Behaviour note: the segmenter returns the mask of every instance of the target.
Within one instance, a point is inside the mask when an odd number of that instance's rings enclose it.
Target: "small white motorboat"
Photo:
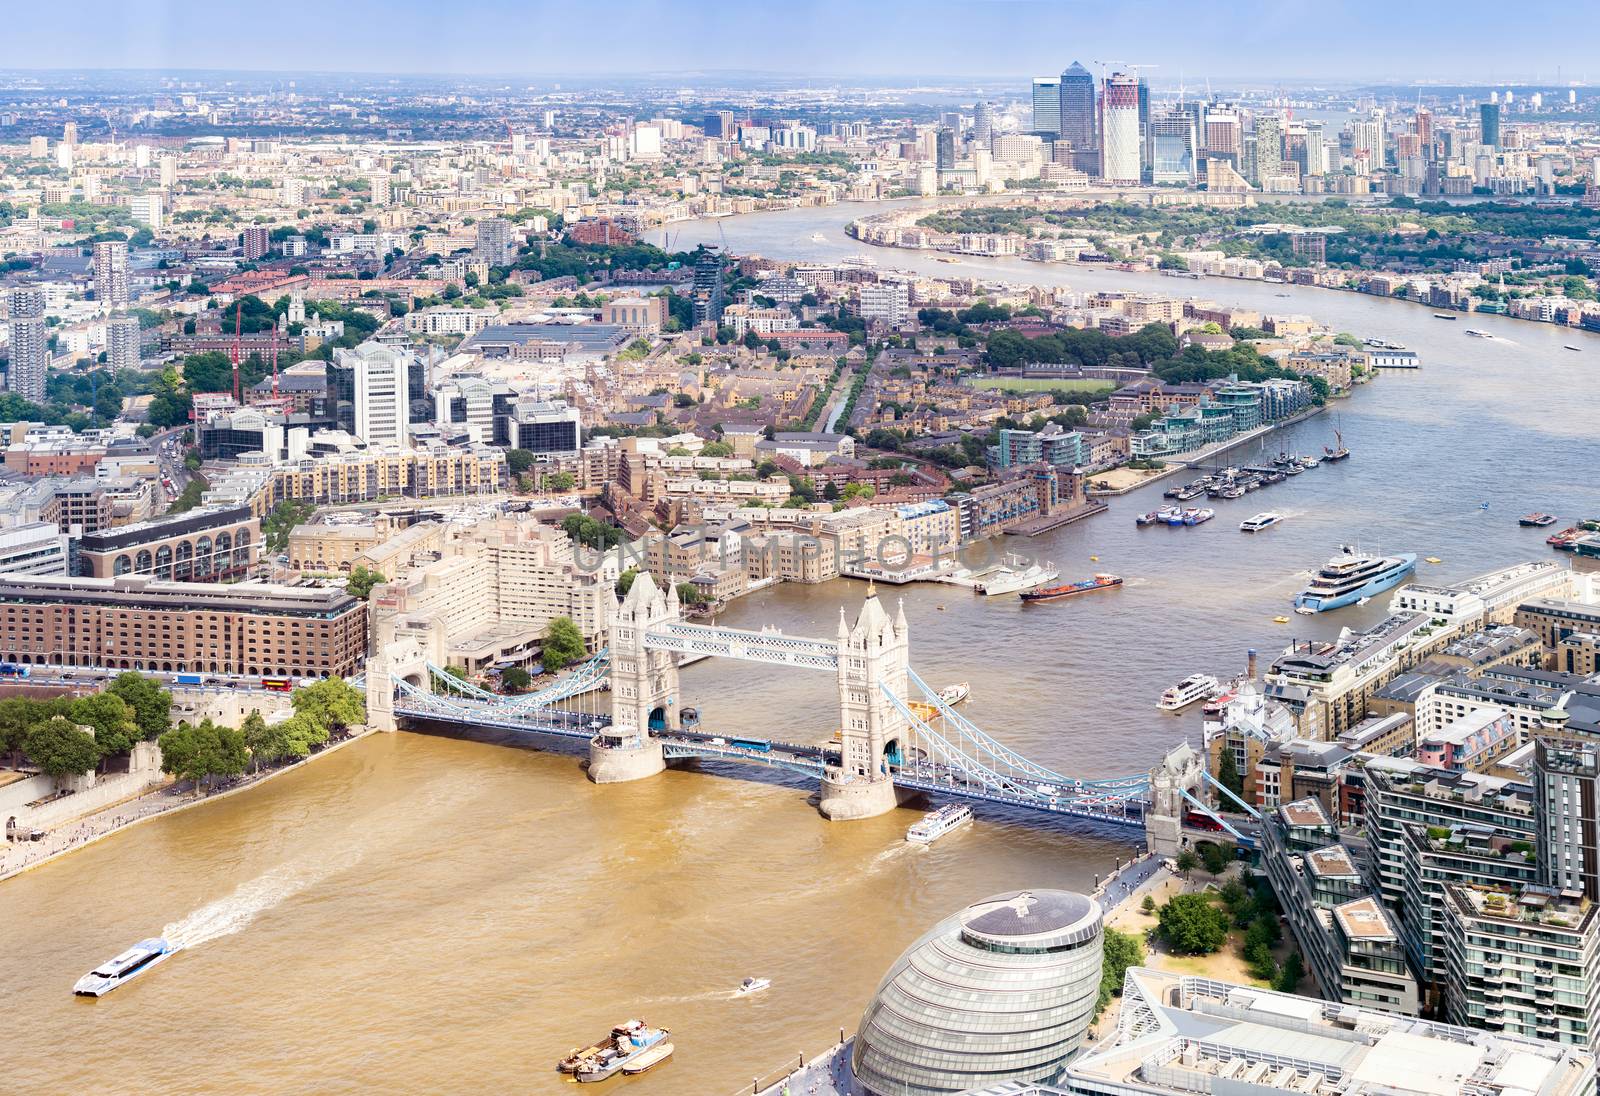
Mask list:
[[[759,992],[769,987],[771,983],[770,979],[747,977],[741,983],[736,991],[737,995],[743,996]]]

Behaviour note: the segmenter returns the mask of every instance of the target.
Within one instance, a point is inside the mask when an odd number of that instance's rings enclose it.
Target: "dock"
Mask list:
[[[1057,529],[1106,511],[1110,508],[1103,502],[1091,500],[1080,506],[1056,512],[1042,517],[1019,523],[1004,530],[1006,535],[1025,536],[1031,537]]]

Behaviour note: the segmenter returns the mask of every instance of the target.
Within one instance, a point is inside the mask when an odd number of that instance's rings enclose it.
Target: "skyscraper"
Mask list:
[[[1256,148],[1255,153],[1255,181],[1258,186],[1265,186],[1265,180],[1283,175],[1283,121],[1277,114],[1264,114],[1256,116],[1255,125]]]
[[[692,294],[695,326],[719,326],[723,313],[723,290],[722,271],[720,255],[714,248],[706,247],[700,253],[695,263]]]
[[[36,403],[42,402],[45,394],[48,354],[44,295],[42,290],[30,288],[13,288],[10,292],[9,305],[10,354],[7,387],[23,398]]]
[[[1194,181],[1196,174],[1196,130],[1193,116],[1190,112],[1179,109],[1157,114],[1150,121],[1148,132],[1148,145],[1150,152],[1151,182],[1155,184],[1188,184]]]
[[[1321,122],[1308,120],[1304,123],[1305,131],[1305,152],[1304,175],[1324,175],[1327,171],[1326,143]]]
[[[127,242],[120,240],[95,242],[92,258],[96,300],[103,311],[121,311],[129,308],[128,250]]]
[[[947,127],[941,127],[936,134],[936,168],[940,171],[949,171],[955,168],[955,134],[953,130]]]
[[[511,255],[512,242],[512,227],[509,221],[502,218],[489,218],[476,222],[476,257],[492,266],[500,266],[506,264]]]
[[[980,101],[975,105],[972,135],[975,144],[984,148],[988,148],[993,136],[994,118],[992,105],[986,101]]]
[[[1135,78],[1120,73],[1109,75],[1105,84],[1102,117],[1103,128],[1102,177],[1111,183],[1139,183],[1141,176],[1141,147],[1139,118],[1138,85]]]
[[[1496,103],[1480,103],[1481,143],[1497,149],[1501,148],[1500,121],[1500,106]]]
[[[1061,81],[1057,78],[1035,78],[1033,82],[1033,115],[1032,132],[1046,137],[1053,138],[1060,133],[1061,119]]]
[[[1099,153],[1095,79],[1080,63],[1074,62],[1061,76],[1059,84],[1060,120],[1060,138],[1071,143],[1075,151],[1075,167],[1087,174],[1095,175],[1099,173]]]

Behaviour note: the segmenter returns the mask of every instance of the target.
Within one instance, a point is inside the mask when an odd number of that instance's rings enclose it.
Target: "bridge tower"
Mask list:
[[[385,584],[374,588],[370,599],[369,620],[369,655],[365,666],[366,722],[374,730],[393,731],[397,729],[394,706],[397,679],[424,690],[430,685],[428,663],[443,667],[448,660],[447,623],[443,616],[406,614],[403,594],[398,584]]]
[[[1172,750],[1150,771],[1150,802],[1144,818],[1147,844],[1150,851],[1156,856],[1176,856],[1183,848],[1182,833],[1186,804],[1184,792],[1193,793],[1203,785],[1205,761],[1186,741]]]
[[[681,620],[680,607],[675,588],[659,589],[648,572],[640,570],[614,615],[610,632],[610,674],[613,721],[591,740],[588,778],[597,783],[623,782],[653,776],[665,768],[661,743],[649,732],[679,729],[678,701],[679,687],[676,655],[669,651],[646,649],[646,632]]]
[[[821,785],[820,812],[831,820],[852,820],[876,816],[896,808],[900,797],[892,782],[891,768],[900,764],[909,746],[909,724],[884,692],[885,687],[903,701],[908,697],[909,631],[902,604],[892,620],[882,605],[872,585],[853,627],[848,624],[841,608],[838,636],[838,676],[842,739],[840,765],[826,767]]]

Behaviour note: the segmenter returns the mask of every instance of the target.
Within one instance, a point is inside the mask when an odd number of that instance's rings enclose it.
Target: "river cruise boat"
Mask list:
[[[925,816],[909,828],[906,834],[906,841],[916,844],[929,844],[951,831],[973,820],[973,813],[971,807],[963,804],[949,804],[941,807]]]
[[[81,996],[101,997],[163,962],[179,951],[179,947],[162,938],[150,938],[141,941],[84,975],[74,986],[74,994]]]
[[[1060,572],[1047,562],[1019,568],[1011,566],[1000,567],[983,575],[976,585],[977,591],[985,596],[998,596],[1030,589],[1056,581]]]
[[[1119,587],[1123,584],[1123,579],[1117,576],[1108,574],[1097,574],[1093,579],[1072,583],[1045,587],[1021,593],[1019,597],[1026,604],[1057,600],[1087,593]]]
[[[1163,692],[1157,705],[1160,710],[1176,712],[1198,702],[1212,698],[1222,689],[1219,681],[1213,676],[1205,674],[1194,674]]]
[[[1278,523],[1282,520],[1282,516],[1274,512],[1264,512],[1253,516],[1241,522],[1239,527],[1241,531],[1252,533],[1261,531]]]
[[[608,1036],[587,1048],[575,1049],[558,1063],[558,1071],[572,1075],[581,1083],[599,1082],[614,1076],[630,1064],[638,1062],[647,1051],[666,1041],[668,1029],[648,1027],[642,1020],[630,1020],[613,1028]]]
[[[1546,527],[1555,523],[1557,519],[1554,515],[1541,512],[1536,512],[1519,517],[1519,525],[1523,527]]]
[[[1295,612],[1307,615],[1332,610],[1368,599],[1397,586],[1415,570],[1416,554],[1404,554],[1392,557],[1379,557],[1349,546],[1341,546],[1338,553],[1323,565],[1306,589],[1295,600]]]

